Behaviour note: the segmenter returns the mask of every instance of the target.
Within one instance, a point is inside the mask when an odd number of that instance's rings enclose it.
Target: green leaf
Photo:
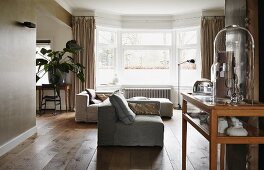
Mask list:
[[[73,57],[69,56],[67,56],[70,60],[73,64],[74,62],[74,61]]]
[[[36,59],[36,66],[40,66],[48,63],[49,62],[45,59]]]
[[[47,53],[49,53],[47,52],[49,51],[44,48],[43,47],[40,51],[41,54],[45,55]]]
[[[44,68],[45,72],[51,71],[52,69],[52,65],[47,64],[43,66],[45,67]]]
[[[85,80],[83,72],[79,72],[78,74],[77,72],[77,77],[79,78],[81,82],[84,82]]]
[[[37,74],[36,76],[36,81],[37,83],[40,78]]]
[[[76,41],[75,40],[71,40],[66,43],[66,48],[72,50],[76,52],[74,53],[76,53],[81,50],[82,50],[82,47],[78,45]]]
[[[70,69],[70,64],[66,63],[61,63],[58,67],[58,69],[62,72],[64,72],[69,73]]]

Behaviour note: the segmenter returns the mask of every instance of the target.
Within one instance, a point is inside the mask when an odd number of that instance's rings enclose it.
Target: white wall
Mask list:
[[[72,32],[72,28],[67,25],[54,17],[51,16],[47,14],[38,12],[40,13],[37,13],[37,40],[51,40],[51,46],[52,50],[61,50],[66,47],[65,46],[66,42],[72,39],[73,39]],[[61,91],[62,107],[63,110],[67,109],[66,108],[64,91]],[[65,82],[69,83],[70,81],[70,76],[68,75]],[[38,92],[36,97],[37,103],[37,110],[38,108]],[[53,106],[50,102],[50,105],[48,105],[48,108],[52,108]]]

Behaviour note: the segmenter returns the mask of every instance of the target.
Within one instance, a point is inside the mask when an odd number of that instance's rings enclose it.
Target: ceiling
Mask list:
[[[101,12],[122,15],[177,15],[198,12],[205,10],[224,9],[224,0],[58,0],[56,1],[72,14],[77,11],[84,11],[89,10],[87,11]]]

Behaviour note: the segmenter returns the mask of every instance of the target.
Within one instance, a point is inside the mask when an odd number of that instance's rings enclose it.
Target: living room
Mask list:
[[[255,40],[254,99],[258,101],[263,101],[263,79],[262,68],[258,66],[262,61],[261,38],[262,34],[258,30],[263,28],[260,17],[263,4],[258,1],[239,1],[221,0],[196,2],[190,0],[185,2],[177,1],[157,1],[151,2],[131,1],[105,1],[35,0],[0,1],[1,14],[0,19],[0,32],[2,44],[0,48],[2,85],[1,89],[0,130],[0,169],[157,169],[184,169],[182,161],[183,144],[182,139],[182,112],[186,110],[181,93],[192,93],[195,82],[204,78],[211,79],[210,73],[213,60],[213,38],[206,41],[208,35],[204,32],[206,20],[212,20],[221,23],[214,35],[225,26],[236,24],[248,28]],[[115,91],[121,89],[128,95],[128,90],[160,90],[169,89],[167,96],[157,95],[151,98],[168,98],[172,104],[164,108],[174,107],[170,116],[161,119],[164,126],[164,138],[161,143],[163,147],[137,146],[126,147],[112,146],[97,146],[98,129],[99,123],[89,122],[76,122],[75,114],[78,104],[77,95],[86,89],[96,89],[96,93],[110,94]],[[78,56],[76,61],[85,66],[85,82],[83,83],[71,73],[66,76],[65,80],[66,84],[70,84],[70,90],[60,89],[62,111],[57,110],[53,115],[53,103],[48,104],[46,113],[41,108],[41,95],[40,90],[36,90],[36,82],[35,76],[36,70],[36,49],[47,48],[56,51],[63,50],[67,41],[74,39],[83,48],[82,57]],[[187,158],[185,162],[187,169],[215,169],[210,162],[210,143],[199,133],[193,127],[188,125],[187,144]],[[230,169],[246,169],[246,165],[252,169],[263,169],[261,163],[263,150],[262,145],[251,145],[238,148],[227,148],[226,167]],[[85,25],[94,34],[80,35],[80,24],[77,20],[83,19],[95,25]],[[48,77],[44,76],[37,82],[37,86],[48,83]],[[241,17],[246,16],[247,21],[241,25]],[[33,28],[26,27],[25,21],[33,24]],[[237,161],[242,163],[235,166],[230,157]],[[164,107],[161,101],[155,101],[160,107]],[[237,16],[236,9],[243,11]],[[148,93],[142,93],[136,96],[144,96]],[[261,121],[252,123],[261,125]],[[91,37],[88,41],[82,38]],[[233,156],[241,154],[246,156]]]

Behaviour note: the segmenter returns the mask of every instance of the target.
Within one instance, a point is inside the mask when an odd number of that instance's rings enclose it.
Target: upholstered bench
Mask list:
[[[159,103],[160,103],[160,115],[163,117],[172,117],[173,115],[173,104],[169,99],[165,98],[147,98],[143,100],[144,99],[139,97],[135,97],[133,98],[127,99],[128,102],[142,103],[151,101],[155,101]]]
[[[161,116],[166,117],[172,117],[173,115],[173,104],[169,99],[165,98],[150,98],[151,101],[159,101],[160,103],[160,112]]]

